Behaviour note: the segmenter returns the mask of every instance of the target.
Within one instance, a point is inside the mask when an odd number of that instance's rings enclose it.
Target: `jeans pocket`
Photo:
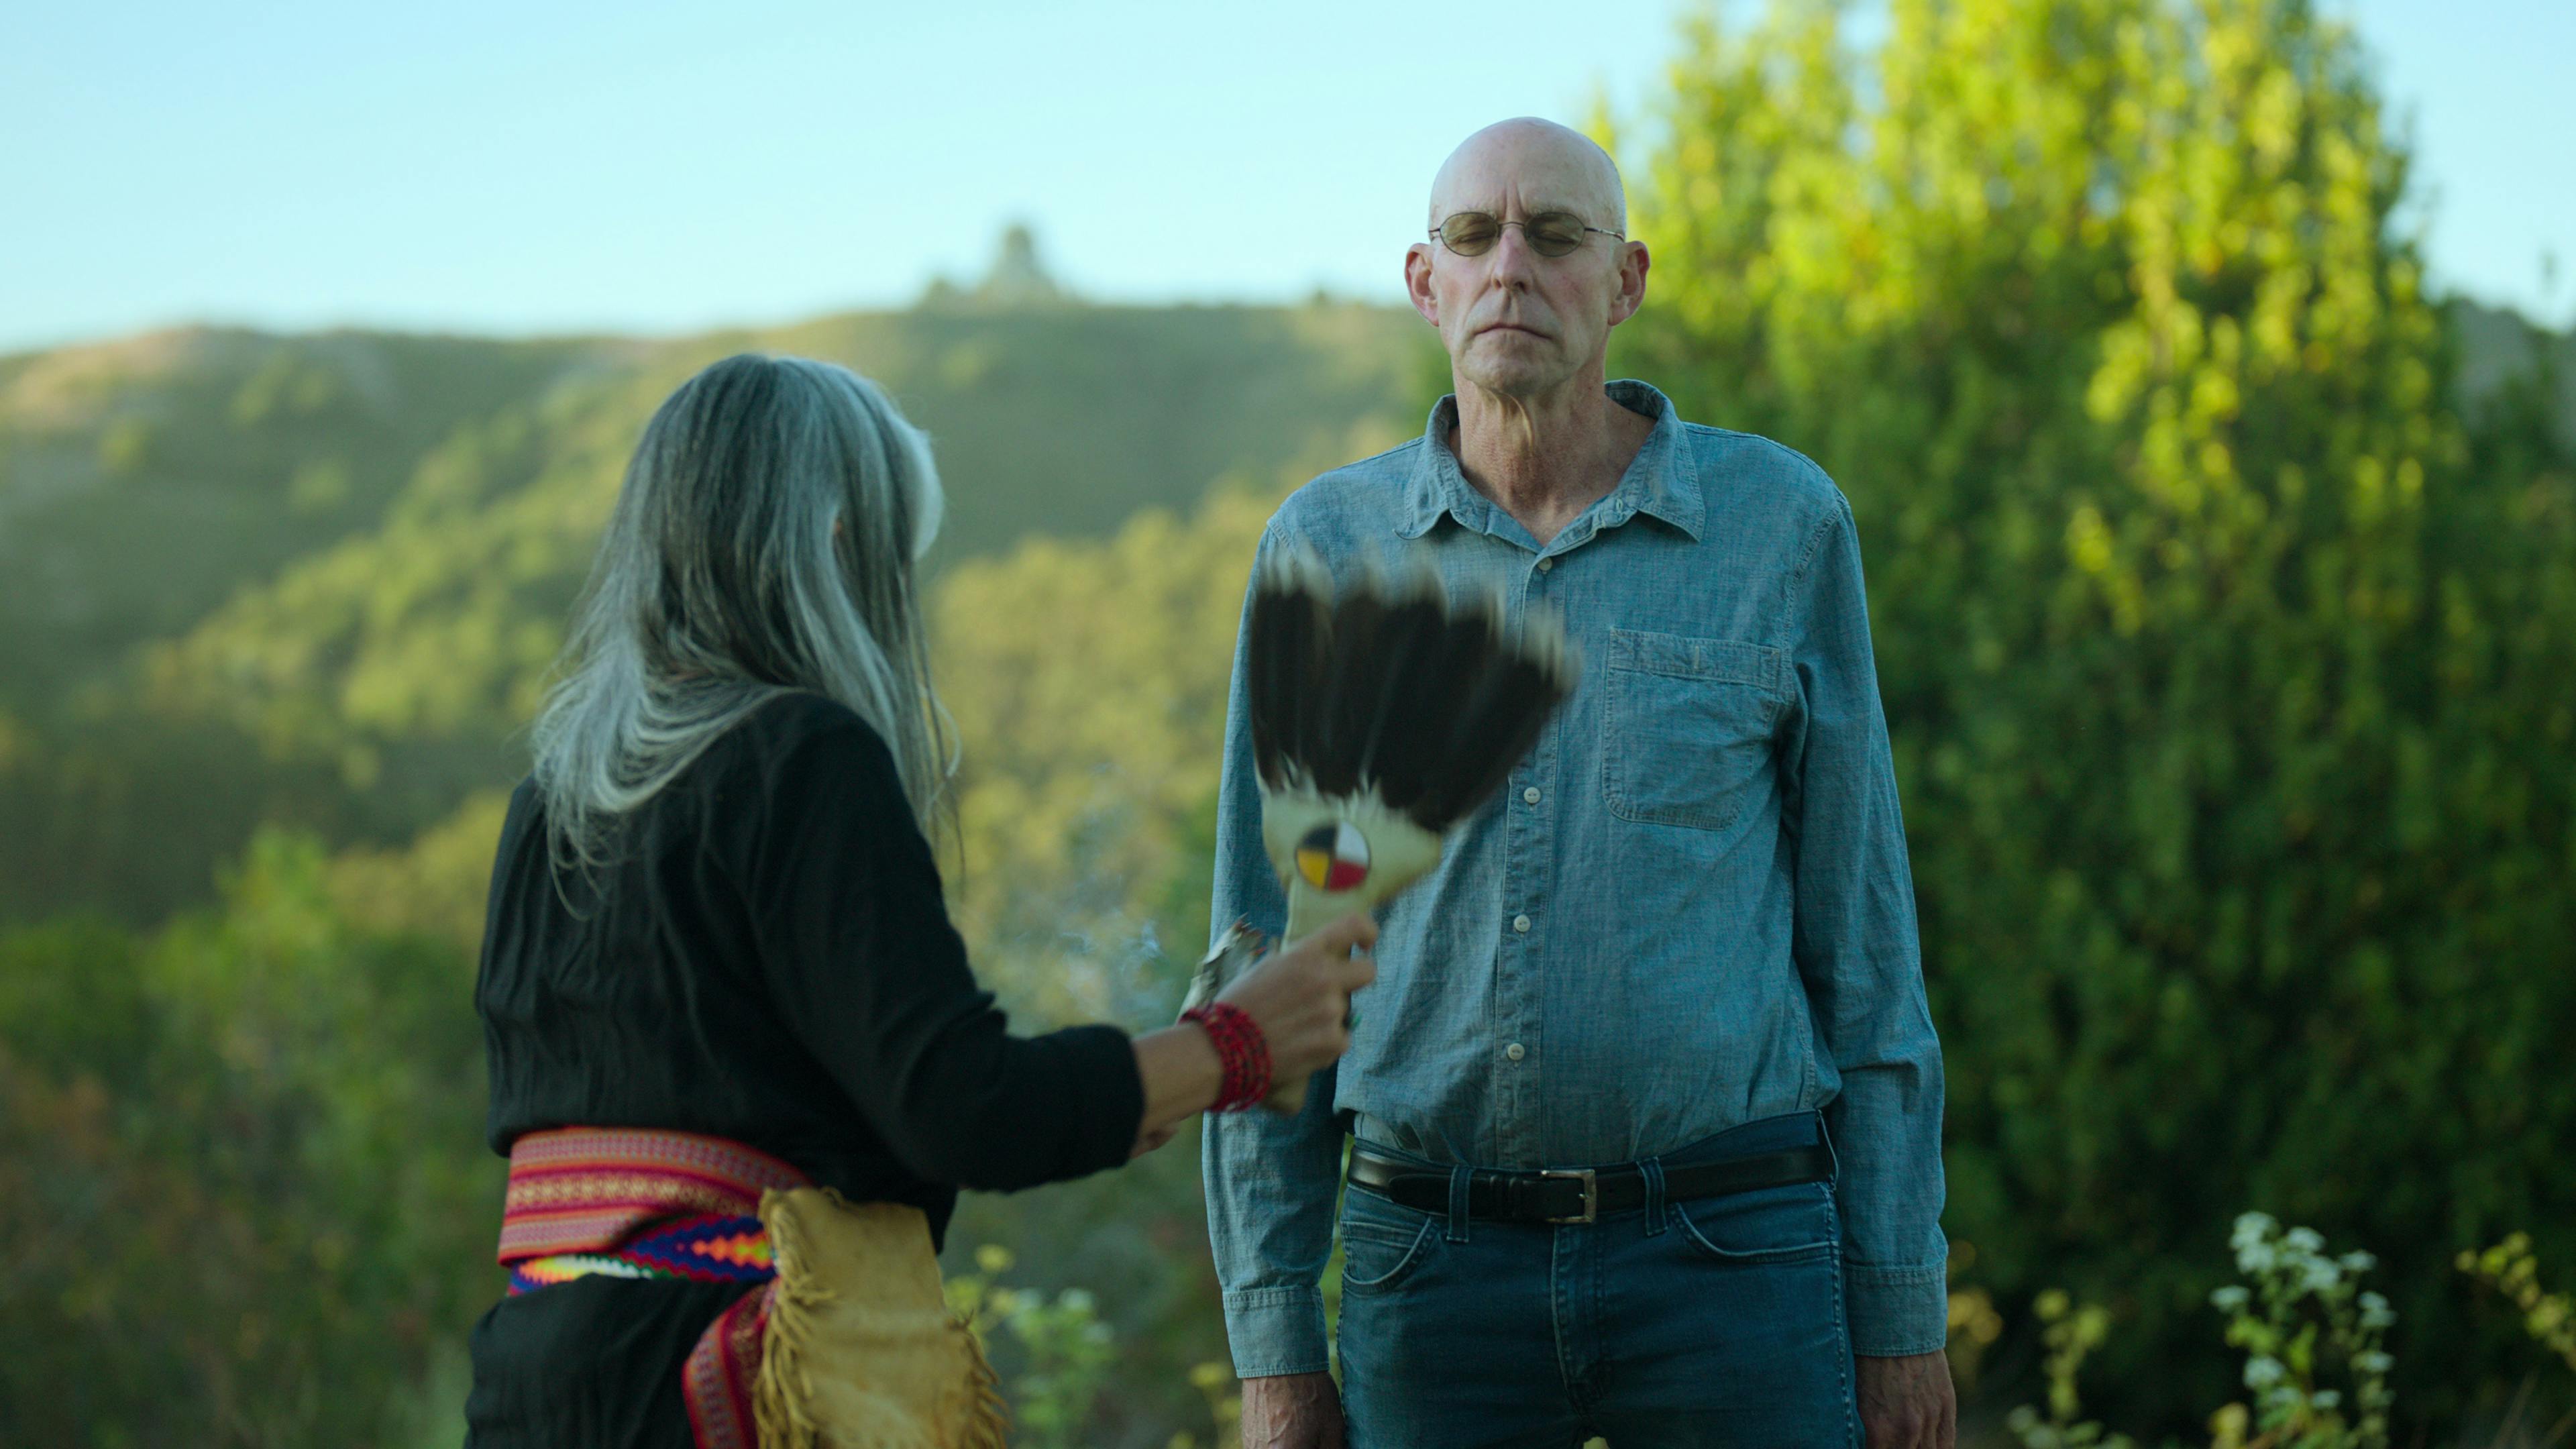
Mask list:
[[[1840,1251],[1840,1229],[1831,1186],[1817,1181],[1670,1204],[1671,1211],[1685,1241],[1703,1258],[1730,1265],[1774,1264],[1829,1259]]]
[[[1771,646],[1613,628],[1605,680],[1604,803],[1613,815],[1635,822],[1716,831],[1731,827],[1760,793],[1772,765],[1772,739],[1785,669],[1783,652]]]
[[[1440,1232],[1436,1217],[1388,1201],[1356,1186],[1345,1191],[1341,1227],[1343,1254],[1342,1292],[1364,1294],[1391,1290],[1412,1274],[1432,1251]]]

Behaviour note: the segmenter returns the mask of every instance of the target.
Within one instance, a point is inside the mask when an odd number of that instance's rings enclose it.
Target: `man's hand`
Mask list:
[[[1328,1372],[1246,1378],[1242,1382],[1241,1441],[1243,1449],[1344,1449],[1344,1422],[1338,1392]]]
[[[1957,1402],[1945,1353],[1935,1352],[1901,1357],[1856,1357],[1857,1401],[1864,1428],[1867,1449],[1954,1449]]]

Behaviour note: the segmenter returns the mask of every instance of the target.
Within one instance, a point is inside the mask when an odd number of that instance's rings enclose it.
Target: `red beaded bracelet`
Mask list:
[[[1182,1014],[1182,1020],[1200,1023],[1217,1050],[1223,1069],[1223,1081],[1218,1101],[1209,1110],[1219,1112],[1243,1111],[1268,1096],[1272,1086],[1272,1065],[1265,1037],[1250,1015],[1232,1003],[1216,1000]]]

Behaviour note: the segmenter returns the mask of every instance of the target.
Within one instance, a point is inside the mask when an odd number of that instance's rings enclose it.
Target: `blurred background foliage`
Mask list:
[[[1950,1232],[1977,1249],[1977,1281],[2011,1298],[2062,1282],[2122,1323],[2094,1365],[2106,1420],[2167,1429],[2225,1396],[2227,1364],[2205,1351],[2213,1226],[2256,1205],[2381,1252],[2410,1329],[2398,1399],[2419,1415],[2458,1416],[2508,1339],[2471,1312],[2449,1252],[2519,1225],[2542,1225],[2544,1261],[2576,1257],[2576,1183],[2559,1152],[2576,1132],[2576,1082],[2560,1069],[2576,996],[2565,954],[2576,924],[2576,479],[2537,377],[2462,407],[2458,334],[2422,291],[2415,240],[2399,225],[2406,174],[2350,38],[2297,3],[1899,2],[1877,64],[1854,65],[1827,10],[1801,10],[1748,37],[1699,31],[1678,68],[1638,230],[1659,242],[1660,301],[1628,332],[1622,370],[1663,379],[1685,408],[1810,450],[1851,495],[1867,546],[1879,665],[1905,794],[1935,1015],[1950,1048]]]
[[[1613,371],[1655,380],[1695,419],[1770,434],[1816,456],[1854,499],[1950,1077],[1951,1227],[1972,1425],[2032,1397],[2051,1349],[2032,1305],[2052,1289],[2098,1308],[2085,1411],[2141,1436],[2192,1435],[2236,1387],[2208,1294],[2230,1278],[2222,1225],[2256,1207],[2379,1254],[2403,1433],[2453,1443],[2495,1422],[2536,1357],[2512,1312],[2451,1267],[2454,1253],[2520,1231],[2543,1266],[2576,1263],[2576,1076],[2565,1067],[2576,972],[2576,345],[2421,287],[2405,161],[2351,40],[2296,0],[1898,0],[1882,44],[1861,49],[1836,6],[1788,4],[1755,25],[1692,27],[1650,112],[1605,118],[1655,259],[1647,310],[1617,336]],[[1286,487],[1412,433],[1444,374],[1417,319],[1368,306],[1094,308],[1022,269],[906,311],[656,342],[179,332],[0,359],[0,1244],[0,1442],[36,1444],[452,1444],[465,1326],[490,1298],[501,1164],[482,1149],[480,1043],[467,998],[491,843],[545,665],[641,419],[690,370],[745,347],[827,356],[877,376],[936,437],[953,504],[931,584],[940,680],[964,737],[953,904],[982,969],[1023,1023],[1161,1020],[1202,940],[1222,692],[1252,540]],[[1121,1174],[963,1206],[950,1263],[992,1312],[996,1356],[1049,1443],[1222,1443],[1230,1395],[1188,1139]]]

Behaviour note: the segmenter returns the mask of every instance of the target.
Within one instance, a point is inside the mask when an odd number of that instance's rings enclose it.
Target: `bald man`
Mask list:
[[[1626,232],[1624,191],[1612,159],[1578,132],[1523,118],[1478,131],[1437,172],[1426,234],[1404,256],[1409,295],[1449,352],[1455,385],[1414,442],[1315,479],[1280,506],[1259,549],[1313,548],[1342,576],[1394,558],[1426,558],[1455,589],[1500,590],[1511,612],[1558,615],[1586,661],[1580,689],[1489,806],[1456,834],[1439,868],[1389,909],[1350,1053],[1317,1080],[1301,1116],[1211,1118],[1203,1156],[1212,1235],[1251,1449],[1567,1446],[1921,1447],[1951,1444],[1940,1144],[1942,1067],[1922,988],[1908,863],[1868,634],[1858,547],[1847,501],[1815,463],[1771,440],[1683,422],[1652,386],[1604,380],[1607,337],[1643,303],[1650,257]],[[1239,652],[1220,795],[1214,918],[1281,930],[1286,906],[1264,855]],[[1343,1243],[1336,1391],[1319,1282],[1336,1232]]]

